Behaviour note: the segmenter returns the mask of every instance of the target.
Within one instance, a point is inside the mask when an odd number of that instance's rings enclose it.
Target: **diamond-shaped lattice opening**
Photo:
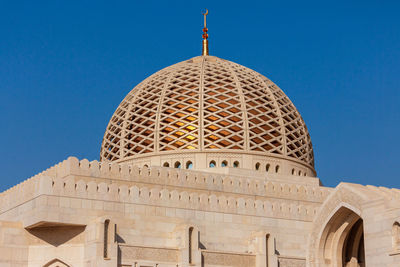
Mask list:
[[[243,92],[245,101],[248,120],[249,134],[249,145],[251,150],[262,151],[279,154],[284,154],[281,132],[281,128],[278,111],[275,101],[271,93],[265,90],[265,85],[258,75],[246,68],[237,64],[233,64],[232,68],[234,69]]]
[[[164,71],[155,74],[131,91],[118,108],[111,119],[104,138],[101,156],[103,159],[112,161],[120,158],[127,157],[140,153],[154,152],[154,134],[156,122],[157,106],[158,108],[162,88],[165,84],[168,71]]]
[[[300,115],[295,107],[289,99],[276,85],[273,84],[268,87],[273,93],[281,113],[284,129],[284,133],[286,145],[286,155],[306,162],[313,166],[313,155],[311,141],[309,138],[309,135],[304,123]]]
[[[199,97],[200,64],[191,64],[191,67],[186,67],[179,71],[176,71],[170,79],[170,83],[166,89],[161,109],[160,120],[159,147],[159,151],[164,151],[182,149],[198,149],[199,145],[198,137]]]
[[[204,68],[204,76],[203,80],[204,96],[203,108],[204,114],[204,147],[211,149],[219,148],[228,149],[244,149],[244,143],[243,116],[240,104],[240,98],[236,87],[235,80],[229,69],[222,64],[217,62],[206,62]]]
[[[162,76],[146,84],[142,89],[140,94],[137,94],[135,101],[131,108],[127,120],[128,124],[126,128],[124,150],[125,156],[131,156],[135,154],[154,152],[155,149],[154,144],[154,135],[156,124],[157,107],[158,107],[162,89],[166,81],[166,77]]]

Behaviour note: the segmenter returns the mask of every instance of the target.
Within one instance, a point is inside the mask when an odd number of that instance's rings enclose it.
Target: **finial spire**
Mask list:
[[[208,14],[208,9],[206,9],[206,12],[202,13],[204,17],[204,21],[203,36],[202,34],[203,39],[203,43],[202,54],[203,56],[208,55],[209,55],[208,42],[208,33],[206,17]]]

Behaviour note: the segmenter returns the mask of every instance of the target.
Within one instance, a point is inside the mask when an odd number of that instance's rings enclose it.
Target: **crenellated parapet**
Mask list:
[[[44,171],[37,175],[45,175],[58,178],[63,178],[69,176],[79,176],[106,179],[147,183],[152,184],[167,185],[200,189],[253,195],[291,199],[315,202],[322,202],[332,189],[328,187],[300,185],[285,183],[281,183],[253,177],[252,178],[234,177],[225,176],[220,174],[207,173],[203,172],[160,167],[146,167],[140,168],[133,165],[93,161],[89,162],[86,158],[80,161],[74,157],[69,157],[68,159]]]
[[[85,159],[80,161],[76,158],[72,157],[54,166],[0,194],[0,208],[2,213],[40,195],[50,195],[76,197],[99,200],[162,206],[234,213],[240,214],[279,217],[306,220],[312,220],[316,209],[329,193],[331,188],[280,183],[257,178],[225,177],[223,175],[200,172],[159,167],[141,168],[125,164],[90,162]]]
[[[160,207],[167,207],[198,210],[199,211],[221,212],[235,214],[269,217],[293,219],[304,221],[311,221],[318,207],[313,204],[300,205],[296,202],[288,203],[277,200],[259,199],[252,197],[239,197],[214,194],[213,192],[197,193],[199,192],[189,192],[182,189],[171,190],[159,187],[155,187],[118,185],[117,183],[109,183],[92,181],[88,182],[81,180],[75,181],[75,177],[69,177],[65,179],[59,177],[41,176],[34,180],[30,180],[37,189],[37,194],[42,195],[78,198],[96,200],[145,205],[152,205]],[[7,208],[24,202],[24,197],[15,198],[6,196],[2,196],[1,202],[2,212],[8,209]]]

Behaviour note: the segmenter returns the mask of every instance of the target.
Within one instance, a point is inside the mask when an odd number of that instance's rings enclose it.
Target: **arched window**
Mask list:
[[[235,168],[238,168],[239,166],[239,162],[237,161],[236,160],[233,164],[234,169]]]
[[[110,220],[106,219],[104,223],[104,230],[103,247],[103,256],[104,258],[108,258],[108,248],[109,230],[109,226]]]
[[[280,168],[279,165],[276,165],[275,169],[275,173],[279,173]]]
[[[270,164],[267,164],[265,170],[266,168],[266,172],[269,172],[270,168]]]
[[[175,161],[174,167],[180,169],[181,168],[181,164],[178,160],[176,163]]]
[[[258,161],[255,165],[255,169],[258,170],[260,169],[260,164]]]
[[[188,240],[188,252],[189,264],[192,264],[193,262],[193,243],[192,245],[193,241],[193,232],[194,228],[192,227],[190,227],[189,230],[188,235],[189,233]]]
[[[148,168],[148,165],[146,164],[142,167],[144,167]]]
[[[295,169],[292,169],[292,175],[295,175]]]
[[[225,159],[223,162],[222,160],[221,167],[227,167],[228,165],[227,161]]]
[[[299,170],[298,173],[299,176],[303,175],[302,174],[301,170]]]
[[[400,224],[399,222],[395,222],[393,225],[392,230],[392,242],[393,252],[396,252],[400,250]]]
[[[216,163],[213,159],[211,162],[210,160],[209,167],[212,168],[216,166]]]
[[[186,164],[186,169],[192,169],[193,167],[193,163],[191,161],[187,161]]]
[[[169,163],[168,162],[164,162],[163,167],[169,167]]]

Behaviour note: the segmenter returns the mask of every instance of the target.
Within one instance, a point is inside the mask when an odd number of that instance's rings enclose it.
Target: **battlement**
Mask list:
[[[236,212],[246,214],[284,214],[293,217],[294,213],[301,217],[308,218],[314,214],[316,205],[322,202],[330,192],[330,188],[315,186],[306,186],[273,182],[257,178],[226,177],[217,174],[160,167],[142,168],[126,164],[106,163],[95,161],[90,162],[85,159],[80,161],[76,158],[71,157],[7,190],[0,194],[0,211],[4,212],[40,195],[51,195],[70,196],[110,201],[143,203],[147,204],[160,201],[159,205],[196,208],[207,210]],[[290,200],[303,201],[303,203],[293,205],[283,200]],[[166,186],[174,187],[174,191],[170,189],[159,189]],[[272,200],[266,198],[276,198]]]
[[[64,178],[70,176],[76,176],[124,181],[174,186],[234,193],[260,196],[281,198],[315,202],[321,203],[332,189],[328,187],[300,185],[270,181],[254,177],[250,178],[246,178],[235,176],[231,177],[220,174],[208,173],[196,171],[159,167],[146,167],[141,168],[128,164],[106,163],[95,161],[89,162],[86,158],[80,161],[74,157],[69,158],[28,179],[25,181],[1,193],[0,197],[23,187],[36,177],[43,176],[48,176],[56,178]]]
[[[293,218],[304,220],[311,220],[320,204],[333,189],[319,186],[307,186],[266,181],[262,179],[254,178],[226,177],[216,174],[160,167],[142,168],[125,164],[90,162],[85,159],[80,161],[76,158],[71,157],[62,162],[32,177],[0,194],[0,212],[3,213],[41,195],[49,195],[75,197],[85,199],[141,204],[224,212],[271,217]],[[358,185],[366,189],[372,190],[387,198],[399,198],[400,191],[396,189]]]
[[[302,205],[297,202],[288,203],[277,200],[272,200],[258,199],[254,197],[240,197],[220,195],[209,192],[202,193],[190,192],[183,190],[170,190],[159,187],[133,186],[119,185],[115,183],[108,184],[104,182],[98,183],[94,181],[86,182],[82,180],[75,181],[75,177],[69,177],[65,179],[58,177],[41,176],[29,180],[32,186],[37,189],[33,197],[41,195],[67,197],[123,203],[129,203],[167,207],[219,212],[247,215],[293,219],[305,221],[311,221],[319,205],[312,204]],[[24,197],[22,191],[17,190],[11,194],[3,195],[0,201],[1,211],[4,212],[9,208],[23,203],[29,197]],[[26,189],[27,183],[25,183],[23,189]]]

